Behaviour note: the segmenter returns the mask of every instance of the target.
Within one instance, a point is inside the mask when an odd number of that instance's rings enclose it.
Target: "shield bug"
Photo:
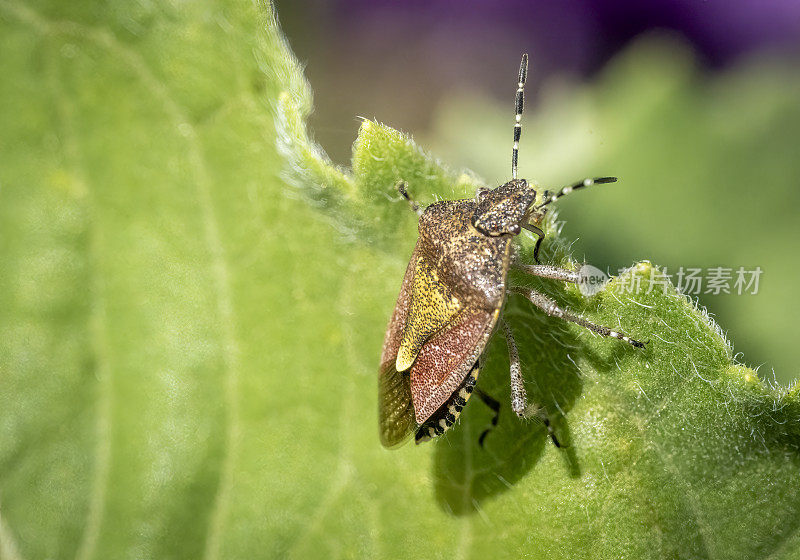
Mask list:
[[[477,394],[495,410],[495,424],[500,405],[475,387],[481,367],[481,357],[492,334],[500,327],[504,332],[510,356],[511,407],[520,418],[531,415],[522,378],[519,358],[511,328],[499,317],[508,291],[523,295],[534,305],[549,315],[579,324],[603,336],[615,338],[637,347],[645,345],[616,330],[593,323],[559,306],[554,300],[536,291],[507,285],[507,274],[510,266],[543,278],[579,283],[579,272],[539,263],[538,252],[544,233],[540,227],[548,205],[570,192],[594,184],[615,182],[613,177],[586,179],[553,193],[536,191],[526,180],[517,178],[517,164],[523,106],[523,94],[527,71],[527,55],[522,56],[516,93],[512,159],[512,180],[496,188],[479,190],[474,199],[435,202],[422,210],[408,194],[404,182],[397,187],[419,215],[418,236],[384,340],[379,376],[379,418],[381,443],[387,447],[396,447],[413,432],[417,443],[439,436],[454,424],[473,392]],[[538,235],[534,253],[535,265],[515,262],[511,243],[524,228]]]

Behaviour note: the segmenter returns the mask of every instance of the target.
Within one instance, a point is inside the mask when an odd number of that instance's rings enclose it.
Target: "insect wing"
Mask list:
[[[410,370],[410,388],[417,424],[422,424],[442,406],[458,389],[481,355],[491,335],[499,315],[499,309],[492,312],[481,309],[463,311],[452,323],[433,336],[426,342]]]
[[[398,373],[392,363],[387,370],[381,372],[379,379],[379,422],[381,443],[388,448],[396,447],[404,443],[411,434],[417,427],[412,400],[408,373]]]
[[[415,247],[404,277],[396,305],[388,326],[383,346],[379,376],[379,426],[381,442],[385,447],[395,447],[403,443],[416,427],[408,373],[398,373],[394,365],[404,330],[407,317],[414,271],[419,249]]]
[[[388,325],[382,352],[379,382],[379,420],[381,440],[385,447],[394,447],[403,442],[408,435],[432,416],[459,388],[483,352],[497,322],[503,294],[498,294],[497,301],[485,302],[479,306],[463,306],[447,284],[440,280],[437,270],[424,255],[436,254],[422,249],[424,244],[421,236],[410,259],[392,317]],[[503,267],[508,254],[508,240],[497,240],[495,251]],[[409,370],[397,371],[398,362],[408,364]],[[498,271],[489,271],[499,279]],[[467,228],[465,217],[461,228]]]

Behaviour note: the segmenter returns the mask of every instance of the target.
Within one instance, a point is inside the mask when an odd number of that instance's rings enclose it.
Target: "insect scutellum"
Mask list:
[[[539,191],[518,175],[517,165],[528,58],[526,54],[522,56],[515,99],[515,115],[512,156],[512,180],[493,189],[478,189],[474,199],[436,202],[423,209],[410,197],[402,180],[397,188],[419,216],[419,235],[384,342],[379,389],[381,440],[386,447],[398,446],[411,431],[415,431],[417,443],[440,436],[455,423],[473,390],[495,413],[491,426],[496,426],[500,405],[476,386],[487,341],[497,329],[502,330],[508,346],[510,364],[511,408],[521,418],[536,417],[544,423],[555,445],[560,446],[544,408],[528,404],[519,356],[511,327],[500,317],[507,294],[522,295],[545,313],[582,326],[601,336],[615,338],[640,349],[644,344],[618,330],[595,324],[560,306],[551,298],[535,290],[507,283],[509,268],[546,279],[574,283],[580,280],[578,271],[540,263],[538,253],[546,232],[541,229],[548,205],[571,192],[596,184],[616,182],[616,177],[587,178],[561,188],[555,192]],[[538,235],[533,254],[536,264],[519,263],[515,252],[511,250],[512,239],[526,229]],[[488,429],[478,439],[482,446]]]

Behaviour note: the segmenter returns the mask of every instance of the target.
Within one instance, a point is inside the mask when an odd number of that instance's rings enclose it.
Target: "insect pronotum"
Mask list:
[[[613,176],[582,180],[552,193],[546,191],[539,193],[523,179],[517,179],[517,164],[528,57],[523,54],[515,98],[515,117],[513,139],[511,180],[495,189],[480,189],[473,199],[435,202],[422,210],[408,193],[404,182],[398,183],[398,190],[410,203],[419,216],[419,236],[404,277],[397,302],[385,335],[379,375],[379,418],[381,443],[387,447],[399,446],[413,432],[417,443],[440,436],[454,424],[474,391],[495,411],[495,424],[500,405],[476,388],[483,352],[494,331],[501,327],[507,341],[510,359],[511,408],[520,418],[538,414],[550,430],[546,415],[528,404],[517,350],[512,331],[500,315],[508,291],[520,294],[547,314],[578,324],[603,336],[615,338],[637,347],[645,345],[617,330],[595,324],[561,307],[547,296],[532,289],[506,285],[509,267],[544,278],[575,283],[579,281],[579,272],[539,263],[539,247],[545,234],[540,227],[548,205],[573,191],[596,184],[617,181]],[[534,251],[535,265],[516,262],[511,243],[523,228],[533,232],[538,236]],[[552,441],[559,443],[551,429]]]

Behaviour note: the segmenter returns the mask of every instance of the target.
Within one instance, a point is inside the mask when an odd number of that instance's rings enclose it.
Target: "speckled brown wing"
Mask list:
[[[418,230],[420,235],[408,265],[397,302],[385,336],[381,360],[379,384],[379,413],[381,440],[384,446],[393,447],[403,442],[410,433],[425,421],[457,391],[484,350],[498,319],[505,293],[505,279],[510,253],[510,237],[489,237],[479,233],[470,225],[474,202],[466,200],[435,203],[427,207],[420,219]]]
[[[417,427],[412,400],[408,372],[400,373],[396,371],[394,364],[390,364],[386,370],[382,371],[379,380],[379,415],[380,437],[383,446],[389,448],[396,447],[404,443]]]
[[[410,391],[414,407],[416,424],[421,425],[438,410],[459,387],[482,354],[497,322],[499,309],[492,311],[466,309],[447,328],[443,329],[430,338],[423,347],[410,370]]]
[[[418,255],[418,245],[411,258],[402,283],[400,293],[386,332],[381,356],[379,376],[379,426],[381,443],[386,447],[394,447],[403,443],[416,427],[414,411],[411,393],[409,372],[398,373],[395,367],[396,358],[405,327],[415,266]]]
[[[409,262],[394,311],[387,328],[383,346],[379,376],[379,422],[381,442],[386,447],[395,447],[403,443],[414,430],[426,420],[457,390],[483,351],[497,321],[499,310],[465,309],[455,316],[452,321],[428,338],[415,357],[414,363],[408,371],[398,372],[395,366],[397,356],[409,318],[415,283],[415,272],[419,273],[420,242],[418,242]]]

